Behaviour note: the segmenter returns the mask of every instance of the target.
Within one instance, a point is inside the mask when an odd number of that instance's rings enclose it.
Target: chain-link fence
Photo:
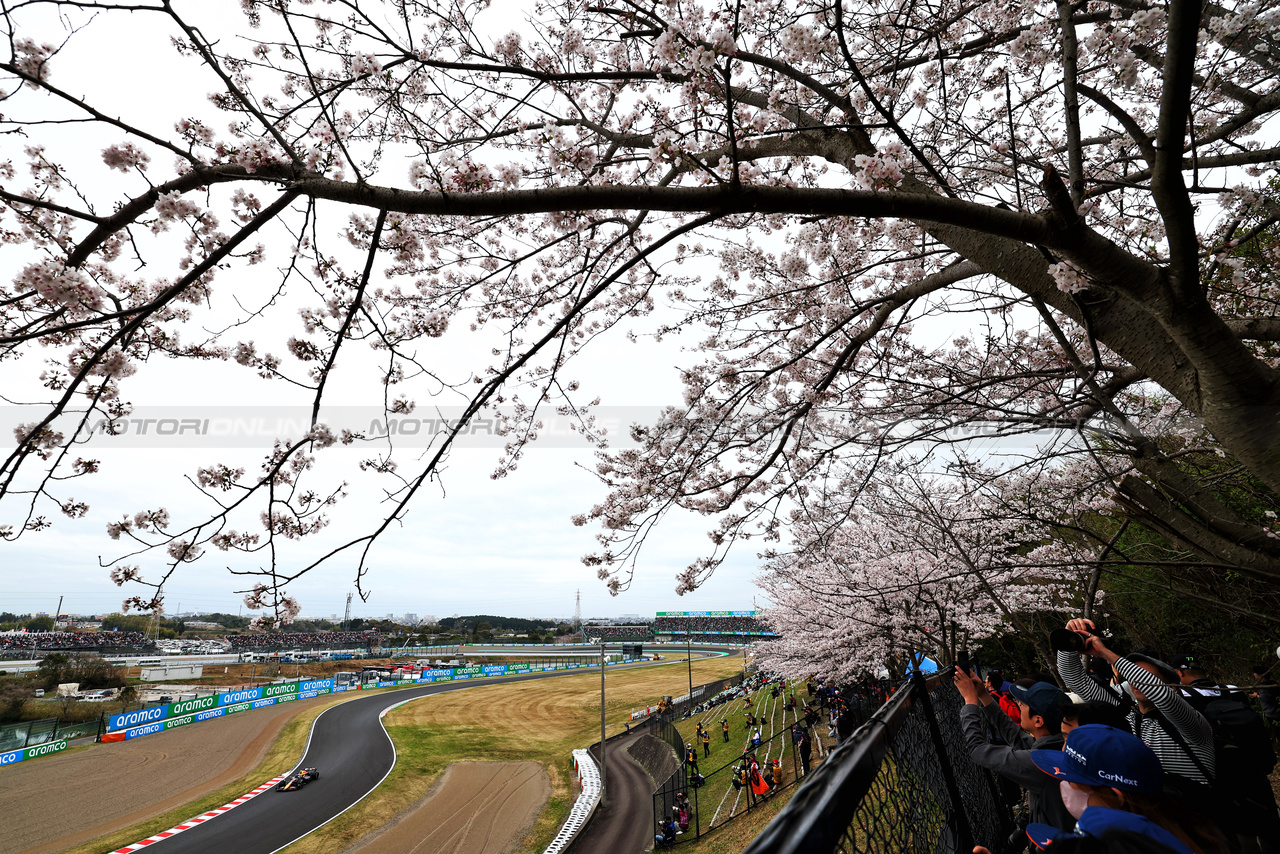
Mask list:
[[[738,687],[735,679],[711,685],[704,691],[694,689],[694,698],[703,700],[685,713],[672,714],[655,721],[654,734],[672,747],[682,766],[656,786],[653,796],[655,837],[662,838],[664,829],[671,822],[681,832],[673,836],[669,829],[663,846],[688,843],[752,811],[772,806],[779,793],[795,787],[826,754],[827,745],[834,737],[815,709],[807,720],[804,709],[779,685],[771,683],[716,699],[725,687]],[[863,703],[859,694],[841,701],[842,714],[857,725],[864,721],[879,702]],[[738,720],[748,718],[745,730]]]
[[[805,763],[791,729],[787,728],[748,750],[735,755],[732,761],[715,768],[698,768],[685,763],[654,791],[655,836],[661,835],[663,824],[670,818],[677,818],[681,809],[687,811],[687,823],[683,827],[680,842],[691,841],[765,804],[780,792],[793,787],[803,778]]]
[[[803,784],[784,808],[743,854],[888,854],[966,854],[977,844],[998,852],[1014,828],[1011,810],[1002,803],[994,775],[972,763],[965,749],[958,714],[962,702],[954,686],[917,677],[902,684],[870,720],[836,748]]]

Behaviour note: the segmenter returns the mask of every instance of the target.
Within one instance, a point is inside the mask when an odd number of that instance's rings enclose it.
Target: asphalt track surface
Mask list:
[[[489,678],[462,685],[446,683],[397,690],[355,699],[328,709],[315,720],[302,760],[295,767],[316,767],[321,777],[299,790],[288,792],[268,791],[230,811],[193,828],[147,846],[147,852],[158,850],[164,854],[271,854],[320,828],[370,794],[395,766],[395,749],[379,718],[390,707],[425,696],[474,687],[584,674],[579,670],[512,677]],[[616,666],[620,670],[653,665],[639,663]],[[723,649],[703,650],[695,646],[692,651],[724,653]]]
[[[653,782],[648,773],[633,759],[628,750],[632,743],[648,732],[648,727],[633,729],[630,734],[610,741],[606,749],[606,804],[601,806],[574,842],[572,850],[579,852],[608,852],[612,854],[643,854],[651,850],[654,841]],[[599,743],[591,748],[591,755],[599,762]]]

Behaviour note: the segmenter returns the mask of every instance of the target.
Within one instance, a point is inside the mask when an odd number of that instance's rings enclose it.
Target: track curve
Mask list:
[[[268,792],[198,826],[147,846],[148,851],[159,849],[164,854],[226,854],[231,851],[246,854],[271,854],[314,832],[370,795],[395,767],[395,747],[380,720],[392,707],[431,695],[476,687],[584,674],[579,670],[486,679],[468,684],[446,683],[410,688],[358,698],[326,709],[313,723],[306,748],[296,767],[317,767],[321,778],[294,792]],[[609,667],[609,671],[651,666],[649,662]],[[694,647],[693,653],[724,654],[724,649]]]

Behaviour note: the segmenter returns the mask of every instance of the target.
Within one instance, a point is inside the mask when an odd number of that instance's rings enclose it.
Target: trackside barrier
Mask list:
[[[587,749],[574,749],[573,753],[575,770],[582,788],[563,826],[547,848],[544,854],[562,854],[589,820],[599,804],[601,793],[599,769]]]
[[[59,740],[47,742],[34,746],[6,752],[0,754],[0,766],[11,765],[29,759],[34,759],[64,751],[68,746],[68,742],[65,738]]]
[[[312,697],[358,689],[390,688],[549,671],[560,671],[598,667],[598,663],[583,664],[555,664],[477,665],[464,668],[445,668],[424,670],[418,678],[383,681],[361,685],[336,686],[333,679],[307,680],[260,686],[113,715],[108,718],[104,743],[137,738],[223,716]],[[621,664],[634,660],[624,657]]]

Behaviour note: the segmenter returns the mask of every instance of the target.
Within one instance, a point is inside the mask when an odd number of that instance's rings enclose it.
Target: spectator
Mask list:
[[[1091,809],[1099,807],[1121,810],[1143,816],[1177,838],[1183,846],[1196,854],[1226,850],[1226,840],[1210,821],[1187,805],[1163,795],[1164,769],[1154,750],[1137,737],[1125,731],[1100,725],[1086,725],[1074,729],[1062,750],[1036,750],[1031,753],[1032,760],[1045,774],[1059,782],[1064,803],[1071,814],[1079,819]]]
[[[659,834],[655,835],[655,842],[657,847],[673,847],[678,830],[676,823],[673,818],[668,818],[661,826]]]
[[[987,675],[985,680],[987,689],[999,706],[1015,724],[1020,724],[1021,714],[1017,704],[1009,693],[1012,687],[1011,683],[1005,680],[1002,671],[993,668]]]
[[[288,649],[304,646],[333,646],[358,645],[367,647],[380,646],[382,636],[379,631],[365,631],[280,632],[256,632],[249,634],[228,636],[232,649]]]
[[[1038,682],[1029,688],[1014,686],[1013,691],[1020,709],[1021,729],[1013,723],[999,706],[976,674],[967,674],[957,667],[955,671],[955,684],[965,702],[959,714],[966,746],[975,764],[991,769],[1014,783],[1027,788],[1030,796],[1030,821],[1068,830],[1074,825],[1074,818],[1064,805],[1057,781],[1046,777],[1032,759],[1032,750],[1060,750],[1065,742],[1060,730],[1062,705],[1065,695],[1053,685]],[[997,730],[1005,744],[990,744],[984,733],[984,718],[986,724]]]
[[[1037,850],[1050,850],[1054,854],[1073,852],[1095,851],[1119,854],[1192,854],[1192,850],[1177,837],[1149,819],[1126,811],[1097,806],[1085,809],[1072,833],[1044,825],[1029,825],[1026,833]],[[1087,844],[1091,842],[1113,843],[1108,846]],[[1084,842],[1084,845],[1072,845],[1071,842]]]
[[[1268,777],[1275,764],[1275,755],[1265,721],[1252,708],[1237,686],[1217,684],[1193,655],[1184,655],[1174,661],[1190,703],[1205,715],[1217,729],[1216,773],[1219,792],[1226,800],[1222,805],[1225,815],[1224,824],[1240,836],[1242,845],[1248,851],[1259,845],[1265,852],[1280,852],[1280,821],[1274,792]]]
[[[751,636],[774,635],[773,631],[754,616],[738,615],[734,616],[657,616],[653,628],[655,634],[667,634],[699,636],[709,636],[713,639],[721,635]]]
[[[136,647],[148,647],[153,643],[140,632],[132,631],[77,632],[61,631],[39,632],[17,631],[0,634],[0,652],[25,652],[39,650],[93,650],[105,648]]]
[[[1101,724],[1124,730],[1127,724],[1125,717],[1119,707],[1108,703],[1096,701],[1087,702],[1064,704],[1062,711],[1062,730],[1064,737],[1078,726],[1093,724]]]
[[[596,643],[603,641],[631,641],[641,643],[653,640],[653,629],[650,625],[616,626],[582,625],[582,635],[587,642]]]
[[[853,733],[855,724],[855,716],[850,708],[846,705],[842,705],[837,723],[837,735],[838,741],[842,743]]]
[[[808,732],[801,724],[797,723],[793,728],[793,743],[798,750],[801,762],[801,770],[803,775],[808,775],[810,768],[810,761],[812,749],[811,739]]]
[[[756,757],[752,754],[748,759],[748,777],[751,795],[756,799],[769,793],[770,787],[765,781]]]
[[[1212,680],[1197,658],[1192,655],[1183,655],[1174,660],[1173,665],[1177,670],[1180,682],[1185,687],[1195,689],[1204,694],[1211,694],[1215,696],[1221,693],[1221,688],[1236,689],[1234,685],[1220,685]]]
[[[1169,683],[1181,683],[1176,670],[1166,663],[1144,655],[1119,656],[1105,646],[1101,638],[1093,634],[1094,624],[1088,619],[1072,619],[1066,627],[1083,636],[1085,654],[1106,660],[1122,683],[1123,691],[1134,700],[1126,715],[1130,731],[1137,733],[1154,751],[1165,771],[1191,782],[1193,787],[1183,787],[1184,795],[1190,795],[1195,785],[1206,788],[1212,784],[1215,762],[1212,728],[1206,718],[1192,707]],[[1076,652],[1058,652],[1059,671],[1068,688],[1088,701],[1105,702],[1122,708],[1125,704],[1121,695],[1089,678]],[[1187,798],[1194,801],[1208,796],[1206,791]]]
[[[685,759],[691,773],[699,773],[697,752],[692,743],[686,743],[685,750]]]

